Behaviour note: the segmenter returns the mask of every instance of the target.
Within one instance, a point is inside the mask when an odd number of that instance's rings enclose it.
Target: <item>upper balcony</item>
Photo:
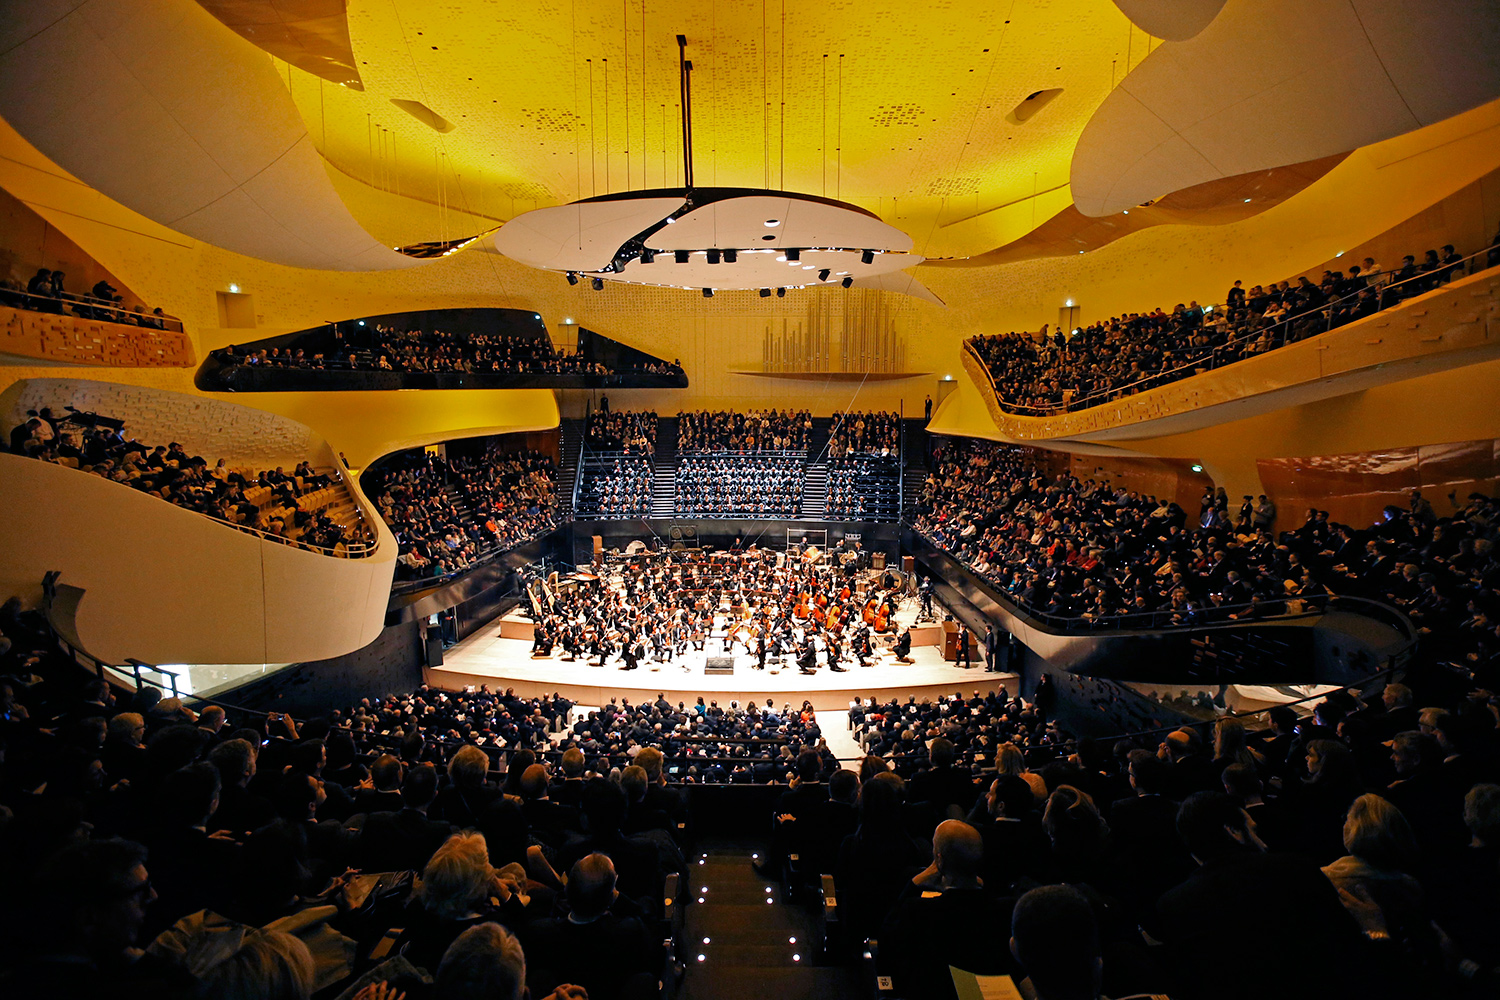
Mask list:
[[[192,343],[177,319],[139,309],[125,309],[80,295],[64,299],[0,289],[0,363],[27,365],[125,367],[190,367],[196,362]]]
[[[409,389],[512,389],[683,388],[689,383],[680,367],[580,327],[576,352],[556,350],[539,313],[512,309],[468,308],[402,312],[341,321],[213,351],[198,370],[195,383],[200,390],[217,392],[366,391]]]
[[[1500,357],[1500,268],[1488,267],[1488,250],[1464,260],[1480,270],[1429,291],[1416,291],[1416,281],[1388,285],[1376,293],[1385,308],[1333,326],[1343,299],[1276,325],[1246,333],[1169,370],[1105,392],[1065,399],[1051,406],[1018,405],[1001,398],[994,376],[970,341],[965,343],[961,358],[1001,435],[1016,442],[1133,440],[1182,433]]]
[[[0,535],[7,556],[0,577],[3,592],[36,604],[44,575],[57,570],[61,582],[86,591],[77,620],[80,639],[91,652],[117,663],[131,656],[158,663],[280,663],[322,659],[358,649],[380,633],[396,555],[396,542],[333,449],[307,427],[280,416],[216,400],[136,386],[66,379],[32,379],[17,382],[0,397],[0,423],[23,454],[0,454],[0,506],[7,511]],[[25,430],[32,411],[56,421]]]

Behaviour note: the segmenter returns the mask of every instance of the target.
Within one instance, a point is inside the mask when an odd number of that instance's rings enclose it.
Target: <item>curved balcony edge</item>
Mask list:
[[[1183,433],[1428,374],[1500,358],[1500,269],[1492,268],[1407,300],[1395,307],[1303,341],[1084,410],[1045,416],[1024,416],[1003,409],[991,373],[966,342],[960,358],[1002,437],[1016,442],[1129,440]]]
[[[534,389],[687,388],[689,383],[685,373],[640,373],[620,372],[605,374],[418,372],[310,369],[250,366],[226,363],[220,356],[209,355],[194,375],[194,384],[200,391],[229,393],[252,392],[322,392],[463,389]]]

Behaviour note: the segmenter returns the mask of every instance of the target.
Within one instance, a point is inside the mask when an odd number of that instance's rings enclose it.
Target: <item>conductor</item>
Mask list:
[[[909,626],[902,631],[893,648],[897,662],[906,663],[912,663],[913,659],[909,656],[912,642]]]

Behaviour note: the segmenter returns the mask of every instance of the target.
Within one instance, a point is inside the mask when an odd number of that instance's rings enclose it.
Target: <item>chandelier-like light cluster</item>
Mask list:
[[[764,296],[775,290],[819,286],[887,288],[937,300],[913,278],[899,272],[922,262],[910,237],[857,206],[805,195],[749,189],[699,188],[685,191],[646,191],[600,197],[526,213],[506,223],[495,237],[496,250],[522,263],[565,273],[572,284],[585,277],[596,288],[613,281],[697,290],[761,289]]]

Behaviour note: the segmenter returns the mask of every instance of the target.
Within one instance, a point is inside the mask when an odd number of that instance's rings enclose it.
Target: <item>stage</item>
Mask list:
[[[913,645],[910,664],[898,663],[885,648],[862,669],[851,659],[845,660],[846,673],[831,672],[824,664],[812,675],[801,674],[789,658],[778,671],[770,661],[765,672],[755,668],[755,658],[736,646],[733,674],[705,674],[706,659],[726,656],[717,639],[710,641],[706,652],[692,652],[666,663],[643,661],[638,669],[625,672],[615,657],[605,667],[592,666],[584,660],[563,661],[561,652],[533,658],[529,639],[501,637],[502,623],[498,619],[445,652],[443,666],[425,669],[423,678],[432,686],[453,690],[486,684],[492,689],[512,688],[527,697],[560,692],[579,705],[598,706],[613,697],[652,701],[663,692],[670,701],[692,704],[699,695],[718,702],[774,699],[778,705],[809,700],[817,711],[844,710],[855,695],[885,699],[915,695],[919,700],[961,690],[967,695],[978,689],[986,693],[1003,683],[1013,694],[1018,684],[1016,674],[986,672],[976,649],[974,667],[964,668],[943,660],[941,645]]]

